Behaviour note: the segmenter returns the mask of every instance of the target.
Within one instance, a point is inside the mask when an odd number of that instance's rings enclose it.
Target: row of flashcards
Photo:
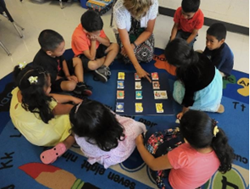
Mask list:
[[[117,102],[116,107],[116,112],[124,112],[124,102]],[[142,113],[143,111],[143,104],[141,103],[135,103],[135,112],[138,113]],[[156,111],[158,113],[164,113],[163,104],[161,103],[155,103]]]
[[[168,99],[167,92],[164,90],[157,90],[153,91],[154,93],[154,99]],[[124,91],[122,90],[117,90],[117,99],[124,99],[125,95]],[[135,99],[139,100],[143,99],[142,91],[135,91]]]
[[[124,89],[125,88],[124,81],[119,81],[118,79],[117,84],[117,89]],[[153,89],[160,89],[160,85],[159,81],[153,81],[152,84]],[[139,90],[143,88],[142,87],[141,81],[136,81],[135,84],[135,90]]]
[[[125,72],[118,72],[118,80],[125,80]],[[157,72],[153,72],[152,74],[151,72],[151,79],[154,80],[159,80],[159,77]],[[141,79],[136,72],[134,75],[135,80],[141,80]]]

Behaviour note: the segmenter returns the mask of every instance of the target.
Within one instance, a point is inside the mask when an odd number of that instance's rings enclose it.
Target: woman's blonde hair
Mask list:
[[[125,7],[135,19],[139,20],[146,15],[147,12],[152,4],[152,1],[150,0],[124,0],[124,3],[123,4]]]

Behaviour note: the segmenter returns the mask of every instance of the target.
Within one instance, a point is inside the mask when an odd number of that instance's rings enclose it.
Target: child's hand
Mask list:
[[[127,55],[126,51],[124,47],[122,47],[121,50],[121,54],[125,57],[127,57]]]
[[[96,41],[96,36],[95,35],[87,34],[87,37],[92,41]]]
[[[77,77],[73,75],[71,76],[67,76],[67,79],[70,81],[75,81],[77,84],[78,80]]]
[[[182,116],[183,116],[183,112],[181,112],[177,114],[177,119],[181,120]]]
[[[136,145],[143,144],[144,142],[144,140],[142,134],[141,134],[137,136],[136,141]]]

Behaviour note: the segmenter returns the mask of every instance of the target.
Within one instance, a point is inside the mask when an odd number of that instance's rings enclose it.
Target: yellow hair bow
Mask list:
[[[21,69],[21,71],[24,67],[25,69],[26,64],[27,66],[26,62],[21,63],[17,64],[19,65],[19,69]]]
[[[216,136],[219,131],[218,126],[215,126],[213,130],[213,134],[215,138]]]
[[[35,76],[30,76],[28,79],[30,83],[31,84],[39,82],[38,81],[38,76],[33,77]]]

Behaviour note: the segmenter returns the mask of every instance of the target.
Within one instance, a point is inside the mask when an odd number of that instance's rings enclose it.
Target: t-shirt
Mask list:
[[[59,73],[62,73],[62,63],[65,59],[64,60],[63,56],[57,57],[54,58],[48,55],[41,49],[40,49],[34,58],[33,62],[34,64],[35,65],[43,67],[44,70],[48,71],[51,77],[51,83],[53,83],[56,79],[57,75],[59,75]]]
[[[204,16],[201,10],[199,8],[198,10],[191,19],[185,19],[182,14],[181,12],[182,8],[180,6],[176,11],[174,15],[174,22],[179,24],[178,30],[180,29],[186,32],[192,33],[194,29],[198,29],[197,30],[202,28],[204,21]]]
[[[16,87],[12,92],[12,97],[10,107],[10,116],[12,121],[14,125],[25,138],[31,143],[38,146],[53,146],[60,142],[64,141],[70,134],[71,124],[70,125],[69,115],[58,115],[53,118],[46,124],[40,119],[39,114],[35,114],[29,111],[26,111],[18,100],[17,94],[20,89]],[[52,110],[57,104],[56,100],[52,100],[49,105]]]
[[[80,146],[83,153],[88,157],[88,162],[91,164],[95,164],[93,163],[97,162],[105,166],[104,167],[104,168],[108,168],[109,166],[117,164],[122,162],[126,160],[133,152],[136,146],[135,141],[136,137],[140,134],[146,131],[146,128],[144,124],[127,117],[123,117],[116,114],[116,118],[121,125],[123,126],[124,130],[125,138],[123,141],[119,141],[117,147],[112,149],[109,151],[104,151],[102,150],[96,145],[89,143],[85,137],[80,137],[76,135],[75,136],[76,141],[79,146]]]
[[[114,6],[113,10],[115,25],[116,23],[117,28],[121,29],[125,29],[128,31],[130,31],[131,25],[131,15],[129,11],[123,6],[124,0],[117,0],[116,4]],[[153,20],[157,17],[158,11],[158,0],[152,0],[152,4],[145,16],[141,18],[140,23],[141,28],[146,28],[149,20]]]
[[[171,170],[169,174],[169,181],[171,185],[174,189],[193,189],[203,185],[206,181],[210,179],[213,174],[217,171],[220,165],[220,162],[215,152],[213,151],[209,153],[204,154],[197,151],[188,144],[185,143],[167,153],[167,155],[170,163],[173,168]]]
[[[91,42],[89,38],[87,38],[87,34],[84,30],[81,24],[79,24],[74,31],[72,36],[72,40],[71,44],[73,52],[74,52],[75,56],[77,56],[84,53],[82,52],[88,50],[89,50],[91,45]],[[103,29],[102,31],[101,29],[100,33],[100,37],[105,38],[106,36],[106,35]],[[96,49],[98,48],[100,43],[96,40]]]
[[[225,43],[223,43],[218,49],[210,50],[206,47],[203,53],[204,54],[206,55],[217,68],[226,75],[230,75],[233,68],[234,62],[234,56],[231,50],[227,44]]]
[[[194,64],[190,64],[186,66],[184,65],[180,67],[177,67],[176,72],[177,77],[182,81],[185,87],[185,94],[182,103],[182,105],[186,107],[191,106],[193,105],[194,101],[194,94],[195,92],[203,89],[209,85],[215,78],[215,67],[214,67],[206,56],[200,53],[198,53],[199,58],[199,62],[198,62]]]

